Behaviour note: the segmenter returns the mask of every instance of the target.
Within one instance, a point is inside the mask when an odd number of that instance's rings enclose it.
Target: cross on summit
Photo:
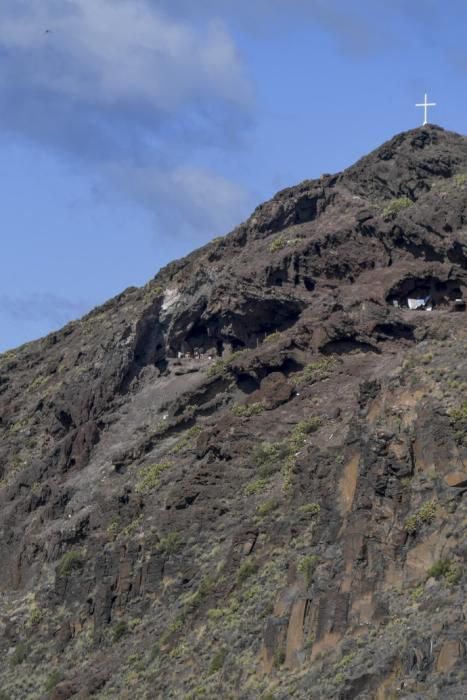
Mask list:
[[[427,118],[427,111],[428,107],[435,106],[436,106],[436,103],[429,103],[427,100],[427,95],[425,92],[424,99],[424,103],[418,103],[414,106],[419,107],[424,107],[424,118],[423,125],[425,125],[428,123]]]

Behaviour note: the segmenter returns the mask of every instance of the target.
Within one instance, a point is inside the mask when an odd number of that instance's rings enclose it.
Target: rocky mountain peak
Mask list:
[[[168,698],[317,699],[465,698],[465,538],[467,471],[467,377],[465,314],[467,279],[467,149],[465,137],[430,125],[400,134],[341,173],[326,175],[281,191],[230,234],[165,267],[142,289],[132,288],[58,332],[0,356],[0,651],[0,698]]]

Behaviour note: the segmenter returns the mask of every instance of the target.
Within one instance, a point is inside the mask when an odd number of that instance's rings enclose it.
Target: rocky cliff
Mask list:
[[[165,268],[144,288],[131,289],[55,334],[0,356],[0,700],[77,698],[303,700],[467,698],[465,573],[467,508],[467,330],[464,298],[467,294],[467,138],[430,126],[400,134],[341,174],[321,176],[279,193],[231,233]]]

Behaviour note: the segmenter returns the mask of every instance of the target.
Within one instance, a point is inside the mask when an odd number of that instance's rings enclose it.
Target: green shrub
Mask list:
[[[279,461],[287,456],[288,448],[285,443],[262,443],[255,448],[252,456],[254,464],[259,468],[259,476],[265,478],[269,477],[278,470],[279,466],[278,465]]]
[[[427,577],[433,577],[438,579],[442,577],[451,585],[458,583],[462,575],[462,570],[460,565],[453,562],[449,558],[445,558],[437,561],[427,572]]]
[[[123,537],[129,537],[137,531],[140,527],[142,523],[143,517],[142,513],[135,518],[128,524],[123,528],[121,533]]]
[[[274,655],[273,662],[273,666],[275,669],[279,669],[285,662],[286,658],[286,654],[285,650],[281,648],[276,650]]]
[[[295,245],[300,242],[300,239],[287,239],[280,237],[270,243],[269,248],[269,253],[273,253],[286,247],[287,246],[291,246]]]
[[[451,563],[447,571],[445,572],[444,577],[450,585],[454,585],[459,582],[462,576],[462,569],[460,564]]]
[[[265,517],[278,508],[279,504],[276,499],[272,498],[264,502],[257,507],[257,514],[261,517]]]
[[[10,663],[13,668],[23,663],[26,659],[29,653],[29,646],[25,643],[21,643],[16,646],[15,650],[10,659]]]
[[[290,449],[301,449],[304,443],[306,436],[318,430],[322,424],[321,418],[317,416],[313,416],[300,422],[296,425],[292,431],[289,441],[289,445]]]
[[[261,413],[265,410],[265,406],[260,402],[255,403],[242,405],[236,405],[232,407],[232,413],[239,417],[250,417]]]
[[[341,659],[336,663],[334,667],[337,671],[341,671],[347,668],[353,660],[355,658],[356,654],[355,652],[351,652],[341,657]]]
[[[214,588],[216,584],[216,578],[212,576],[209,576],[204,578],[201,582],[199,587],[196,592],[193,593],[186,597],[184,601],[185,605],[185,614],[191,611],[200,606],[202,602],[206,599],[208,595]]]
[[[319,514],[321,509],[319,504],[315,503],[309,503],[303,505],[299,507],[299,512],[308,515],[312,517],[317,515]]]
[[[161,636],[158,643],[153,647],[152,654],[152,659],[156,658],[160,651],[162,647],[165,647],[168,643],[173,634],[182,629],[184,623],[186,618],[186,612],[182,611],[176,618],[173,622],[166,630]]]
[[[45,691],[48,692],[52,691],[63,679],[63,675],[57,670],[53,670],[48,677],[45,684]]]
[[[34,389],[38,388],[48,381],[49,377],[39,376],[37,376],[30,386],[30,389],[34,390]]]
[[[456,439],[459,444],[463,443],[467,436],[467,401],[465,401],[457,408],[452,410],[449,415],[451,423],[455,431],[455,435]]]
[[[413,514],[406,519],[404,529],[410,534],[415,534],[420,529],[423,524],[429,524],[436,517],[437,511],[437,507],[436,502],[432,500],[425,503]]]
[[[292,377],[292,381],[295,385],[310,384],[327,378],[332,370],[336,368],[339,363],[336,357],[323,357],[308,364],[299,372]]]
[[[125,636],[128,632],[128,623],[124,620],[120,620],[116,625],[113,630],[112,637],[113,643],[117,642]]]
[[[42,609],[35,602],[31,607],[29,613],[29,623],[31,626],[35,626],[39,625],[42,620],[44,615]]]
[[[207,374],[209,378],[219,375],[224,374],[229,368],[230,363],[240,356],[249,350],[245,347],[244,349],[235,351],[226,357],[216,359],[209,367]]]
[[[153,464],[142,468],[139,473],[136,487],[136,491],[141,494],[148,494],[159,485],[160,476],[172,466],[169,461],[165,461],[165,462]]]
[[[157,545],[157,550],[168,555],[173,554],[179,550],[183,544],[178,533],[172,532],[161,538]]]
[[[394,199],[384,208],[383,213],[384,218],[388,217],[392,217],[398,214],[399,212],[412,205],[413,202],[408,197],[404,196],[399,198]]]
[[[258,566],[256,562],[252,560],[246,560],[240,567],[238,571],[237,578],[237,583],[240,584],[244,583],[248,578],[257,573],[258,569]]]
[[[420,600],[424,593],[424,589],[423,585],[419,585],[413,589],[410,593],[410,596],[413,602],[416,602]]]
[[[269,480],[262,478],[258,478],[247,484],[244,490],[245,495],[248,496],[254,495],[261,492],[267,488],[269,484]]]
[[[296,453],[300,451],[304,445],[309,434],[318,430],[322,422],[319,417],[313,416],[298,423],[293,429],[287,443],[287,457],[284,464],[283,471],[284,483],[283,487],[285,491],[288,491],[291,485],[293,472],[295,464]]]
[[[297,568],[300,573],[304,576],[307,587],[311,585],[313,577],[314,572],[318,561],[318,556],[310,554],[304,557],[299,563]]]
[[[119,519],[115,516],[114,516],[107,527],[107,533],[112,537],[116,537],[118,534],[120,527],[119,523]]]
[[[276,239],[270,243],[269,248],[269,253],[273,253],[284,248],[287,244],[287,243],[286,239],[282,238],[278,238]]]
[[[177,454],[181,452],[187,448],[202,431],[202,427],[194,425],[191,429],[187,430],[176,444],[170,451],[171,454]]]
[[[223,668],[227,654],[227,648],[220,648],[216,653],[212,659],[209,667],[208,674],[209,676],[214,674],[218,672]]]
[[[265,336],[263,342],[267,343],[274,342],[278,340],[282,337],[282,334],[277,330],[274,331]]]
[[[64,555],[59,566],[59,571],[60,575],[65,576],[71,575],[75,571],[81,571],[84,565],[83,558],[83,552],[80,550],[72,550],[64,554]]]

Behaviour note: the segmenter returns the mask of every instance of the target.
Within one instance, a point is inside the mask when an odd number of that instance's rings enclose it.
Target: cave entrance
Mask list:
[[[465,310],[465,305],[462,286],[459,280],[448,280],[444,281],[434,276],[423,278],[407,278],[402,281],[392,289],[387,297],[387,302],[398,308],[406,308],[411,310],[430,311],[437,309],[449,308],[453,310]]]

